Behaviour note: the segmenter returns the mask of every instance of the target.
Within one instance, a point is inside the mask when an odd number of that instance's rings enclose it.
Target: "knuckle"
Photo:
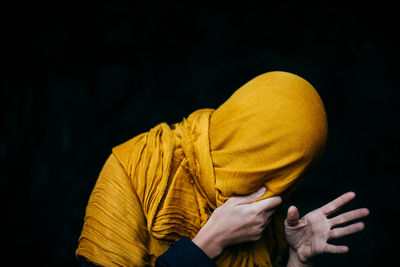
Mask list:
[[[261,235],[255,234],[256,235],[252,235],[250,239],[252,241],[256,241],[260,239],[261,237]]]
[[[262,228],[264,227],[258,227],[256,228],[254,233],[256,233],[254,234],[258,236],[262,235],[264,229]]]
[[[329,203],[329,206],[330,210],[335,211],[337,208],[338,207],[334,204],[336,203]]]
[[[250,209],[253,213],[257,214],[261,211],[259,210],[263,210],[259,207],[260,206],[252,205],[251,204]]]
[[[330,234],[330,238],[332,239],[336,239],[338,235],[337,236],[337,231],[333,230],[332,230]]]
[[[261,226],[265,223],[265,219],[259,216],[257,216],[254,221],[256,224],[256,225]]]

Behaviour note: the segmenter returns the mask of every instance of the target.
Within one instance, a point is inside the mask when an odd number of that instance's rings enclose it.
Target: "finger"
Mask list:
[[[263,225],[262,226],[263,229],[269,224],[272,218],[272,216],[267,216],[265,219],[265,221]]]
[[[238,203],[243,204],[247,203],[251,203],[257,199],[261,197],[265,194],[266,190],[267,189],[263,186],[257,190],[257,191],[245,196],[234,197]]]
[[[328,244],[326,244],[323,250],[323,253],[338,254],[343,254],[348,252],[349,250],[350,249],[346,246],[340,246]]]
[[[277,208],[272,208],[274,209],[266,210],[265,213],[265,217],[264,215],[265,220],[264,227],[268,225],[271,220],[274,213],[276,212]]]
[[[366,208],[360,208],[362,209],[358,209],[354,210],[344,213],[332,218],[329,220],[332,226],[335,226],[344,224],[349,222],[355,220],[362,218],[368,215],[369,214],[369,210]]]
[[[282,198],[279,196],[274,196],[272,197],[271,197],[254,202],[250,204],[252,207],[253,208],[260,212],[274,209],[282,203]]]
[[[265,213],[265,217],[267,218],[271,218],[274,213],[276,212],[277,208],[272,208],[274,209],[266,210]]]
[[[324,214],[328,216],[334,213],[344,206],[346,204],[356,197],[354,192],[347,192],[334,200],[328,203],[319,209],[324,213]]]
[[[296,226],[298,224],[299,218],[299,212],[296,206],[290,206],[288,210],[287,215],[286,221],[289,226]]]
[[[348,235],[356,233],[363,230],[364,228],[364,223],[360,222],[358,223],[352,224],[348,226],[339,228],[332,229],[329,234],[329,239],[334,239],[341,238]]]

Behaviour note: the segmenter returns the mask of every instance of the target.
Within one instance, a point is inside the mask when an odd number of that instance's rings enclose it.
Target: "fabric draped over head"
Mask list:
[[[248,194],[257,190],[260,186],[265,185],[267,189],[266,197],[282,193],[290,186],[310,167],[314,166],[320,159],[324,150],[327,134],[327,124],[324,106],[318,94],[308,82],[298,76],[284,72],[271,72],[259,76],[247,83],[238,90],[222,105],[212,114],[210,122],[210,135],[211,152],[216,180],[215,185],[220,201],[235,194]]]
[[[303,178],[321,158],[327,138],[327,124],[325,110],[319,95],[309,83],[297,75],[285,72],[269,72],[256,77],[244,85],[217,109],[201,109],[194,112],[181,122],[169,126],[164,122],[114,148],[109,158],[105,163],[90,197],[76,255],[80,255],[97,264],[109,266],[137,266],[154,265],[155,259],[182,236],[193,238],[211,215],[212,211],[230,197],[252,193],[264,184],[267,189],[266,197],[286,193],[295,189]],[[282,212],[276,212],[259,241],[229,247],[215,260],[218,266],[277,266],[282,259],[285,249]]]

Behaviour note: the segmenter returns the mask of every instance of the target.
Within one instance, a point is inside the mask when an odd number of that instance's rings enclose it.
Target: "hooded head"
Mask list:
[[[325,110],[320,97],[312,85],[299,76],[286,72],[276,71],[259,75],[245,84],[239,89],[225,102],[211,114],[209,128],[210,149],[215,177],[215,184],[216,196],[218,205],[231,196],[248,194],[253,192],[263,185],[268,189],[264,197],[280,194],[293,187],[296,181],[301,180],[312,167],[316,165],[322,156],[327,138],[327,120]]]

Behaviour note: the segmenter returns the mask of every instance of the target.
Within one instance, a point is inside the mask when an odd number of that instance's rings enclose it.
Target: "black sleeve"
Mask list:
[[[181,267],[185,266],[202,267],[216,267],[216,264],[196,245],[189,239],[182,237],[178,242],[173,245],[163,254],[157,258],[155,265],[158,267]],[[98,267],[92,263],[88,261],[83,257],[81,259],[81,267]]]
[[[81,260],[80,259],[81,265],[81,267],[98,267],[98,266],[88,261],[86,258],[82,257],[80,258]]]
[[[196,245],[189,239],[182,237],[177,243],[173,245],[163,254],[157,258],[156,263],[156,267],[176,267],[191,266],[195,267],[199,266],[204,267],[216,267],[216,264]]]

